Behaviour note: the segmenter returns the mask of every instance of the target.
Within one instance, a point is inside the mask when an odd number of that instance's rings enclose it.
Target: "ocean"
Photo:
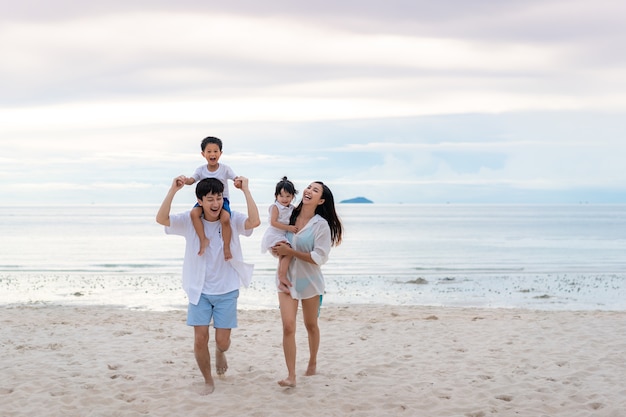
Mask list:
[[[345,229],[343,243],[332,250],[329,262],[322,267],[328,284],[323,305],[372,304],[418,305],[556,310],[626,310],[626,205],[459,205],[455,204],[425,205],[338,204],[337,208]],[[165,310],[186,308],[186,298],[180,286],[184,239],[166,235],[154,219],[158,205],[84,205],[43,207],[40,211],[26,207],[0,206],[0,305],[19,304],[111,305],[134,309]],[[246,261],[255,264],[255,275],[249,288],[242,288],[239,305],[243,309],[277,308],[274,281],[276,260],[268,254],[260,254],[260,241],[267,224],[267,204],[258,204],[263,223],[250,238],[242,238]],[[189,206],[175,205],[172,211],[187,211]],[[236,205],[232,209],[245,211],[245,207]]]

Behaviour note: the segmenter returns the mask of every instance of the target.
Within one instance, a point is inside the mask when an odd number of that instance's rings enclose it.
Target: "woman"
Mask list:
[[[318,316],[321,300],[325,285],[320,266],[327,261],[331,247],[340,244],[342,239],[342,225],[336,213],[333,196],[329,188],[320,181],[312,182],[303,192],[302,200],[292,213],[289,224],[296,226],[297,233],[287,233],[288,242],[280,242],[271,248],[275,256],[291,256],[292,260],[288,269],[289,293],[282,292],[278,293],[283,330],[283,349],[288,372],[288,377],[277,383],[284,387],[296,387],[295,365],[296,361],[296,344],[295,335],[298,304],[301,299],[304,323],[308,334],[310,357],[305,375],[310,376],[316,374],[316,361],[320,340],[320,334],[318,324]]]

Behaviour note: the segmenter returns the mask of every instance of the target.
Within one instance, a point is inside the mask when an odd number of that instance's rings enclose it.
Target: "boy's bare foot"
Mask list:
[[[224,352],[220,350],[220,349],[216,347],[215,353],[216,361],[216,371],[218,376],[224,376],[228,368],[227,360]]]
[[[203,255],[205,251],[205,250],[209,245],[209,239],[207,238],[205,238],[201,240],[200,245],[200,249],[198,253],[199,256]]]
[[[288,378],[278,381],[278,385],[282,386],[280,387],[290,388],[294,388],[296,387],[296,383],[295,378]]]

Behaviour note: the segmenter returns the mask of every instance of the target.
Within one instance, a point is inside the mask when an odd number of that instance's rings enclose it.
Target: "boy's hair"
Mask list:
[[[298,193],[294,185],[291,181],[287,179],[287,176],[285,176],[276,184],[275,193],[275,197],[279,196],[281,191],[283,190],[288,193],[294,196]]]
[[[222,151],[222,142],[220,138],[210,136],[205,138],[204,138],[201,143],[201,150],[204,151],[206,146],[210,143],[218,145],[220,152]]]
[[[201,200],[207,195],[210,194],[219,195],[223,194],[224,189],[224,185],[219,179],[215,178],[205,178],[198,182],[196,186],[196,197]]]

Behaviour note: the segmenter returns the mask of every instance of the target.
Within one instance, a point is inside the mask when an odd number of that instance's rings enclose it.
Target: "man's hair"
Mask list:
[[[224,189],[224,185],[219,179],[215,178],[205,178],[198,182],[196,186],[196,197],[201,200],[204,197],[209,194],[219,195],[223,194]]]
[[[211,143],[214,144],[218,145],[220,151],[222,151],[222,142],[220,138],[210,136],[205,138],[204,138],[201,143],[201,150],[204,151],[206,146]]]

